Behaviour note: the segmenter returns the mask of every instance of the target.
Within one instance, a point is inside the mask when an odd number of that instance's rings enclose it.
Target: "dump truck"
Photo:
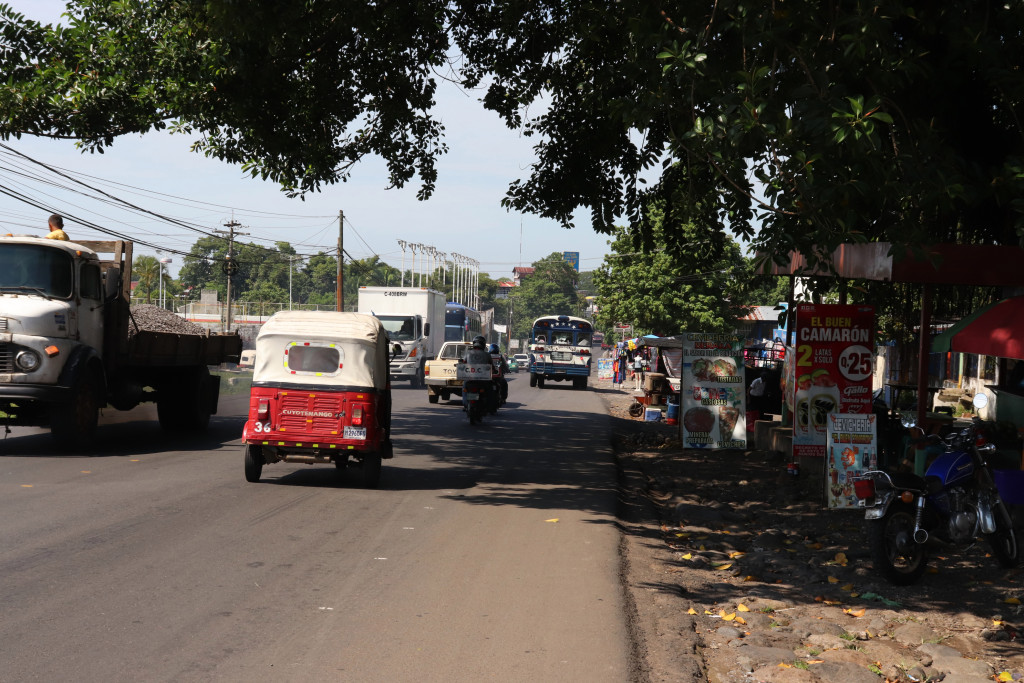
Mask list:
[[[94,439],[100,409],[108,405],[117,410],[129,410],[146,401],[155,401],[161,428],[174,433],[204,430],[217,410],[220,378],[210,373],[207,366],[238,362],[242,344],[238,334],[212,334],[196,326],[187,333],[146,328],[132,313],[130,298],[133,243],[126,241],[59,241],[27,235],[0,236],[0,424],[26,426],[48,426],[60,446],[72,449],[88,447]]]

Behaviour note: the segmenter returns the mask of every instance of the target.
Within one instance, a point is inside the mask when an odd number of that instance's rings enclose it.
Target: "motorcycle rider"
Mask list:
[[[499,390],[500,400],[503,405],[506,402],[508,394],[508,382],[505,376],[509,371],[508,364],[501,354],[497,344],[490,344],[489,351],[492,365],[494,368],[494,378]]]
[[[493,368],[491,357],[487,349],[486,340],[482,335],[478,335],[472,341],[472,346],[466,353],[462,361],[470,365],[491,365]],[[467,391],[463,391],[463,403],[464,409],[468,407],[468,400],[466,396]],[[490,387],[487,392],[490,393]]]

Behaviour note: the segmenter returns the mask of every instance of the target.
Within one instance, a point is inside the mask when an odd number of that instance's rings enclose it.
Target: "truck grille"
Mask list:
[[[10,344],[0,343],[0,373],[9,373],[13,372],[13,349]]]
[[[8,320],[9,319],[0,317],[0,331],[7,331],[8,327]]]
[[[279,426],[282,431],[300,434],[318,433],[327,435],[333,432],[340,432],[340,414],[343,410],[343,402],[341,396],[291,392],[281,396],[280,403],[281,408]]]

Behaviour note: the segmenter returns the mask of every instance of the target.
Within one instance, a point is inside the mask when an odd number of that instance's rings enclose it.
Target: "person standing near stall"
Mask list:
[[[639,351],[634,356],[633,362],[634,390],[638,391],[642,389],[643,371],[643,361],[642,356]]]

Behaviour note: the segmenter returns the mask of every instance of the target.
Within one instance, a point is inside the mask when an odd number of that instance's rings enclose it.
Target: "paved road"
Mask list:
[[[244,400],[224,397],[209,434],[200,439],[167,438],[147,410],[111,416],[131,421],[101,426],[98,451],[89,457],[54,454],[47,434],[17,428],[0,445],[0,681],[313,681],[624,681],[629,679],[629,651],[618,572],[614,477],[601,398],[560,385],[537,391],[521,373],[511,382],[510,403],[482,426],[470,426],[457,403],[429,405],[424,391],[395,388],[395,459],[385,463],[381,490],[362,490],[354,477],[339,483],[333,466],[270,464],[257,485],[244,482],[239,441]]]

